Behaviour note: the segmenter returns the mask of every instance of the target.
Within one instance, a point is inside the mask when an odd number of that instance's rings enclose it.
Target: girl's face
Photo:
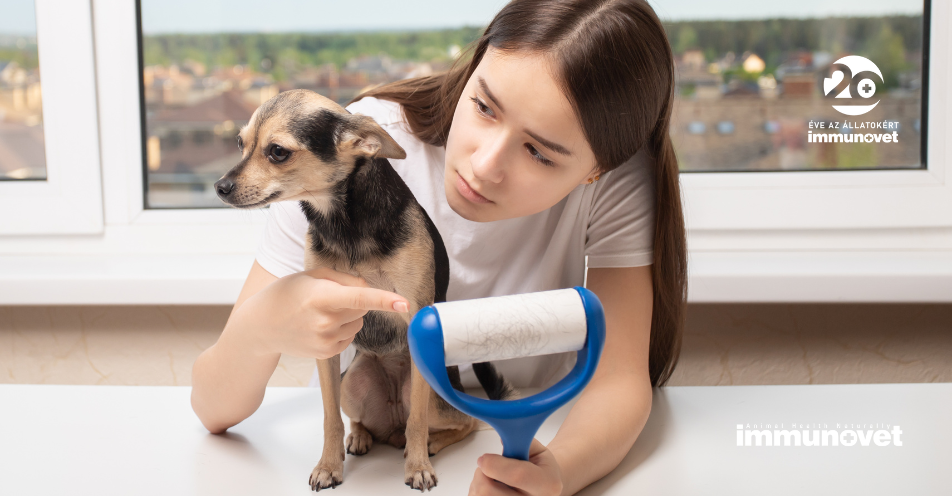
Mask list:
[[[547,60],[541,54],[505,53],[489,47],[466,85],[456,109],[446,145],[445,184],[447,202],[456,213],[470,221],[487,222],[535,214],[556,204],[577,186],[595,175],[595,158],[569,102],[558,87]]]

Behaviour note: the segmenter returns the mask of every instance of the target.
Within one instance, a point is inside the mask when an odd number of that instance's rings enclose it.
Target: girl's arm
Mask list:
[[[191,403],[194,411],[207,429],[213,433],[220,433],[251,415],[260,405],[263,399],[266,385],[276,367],[281,353],[261,353],[250,344],[248,336],[253,330],[246,329],[248,320],[236,317],[237,311],[247,299],[258,293],[278,278],[265,270],[255,261],[229,317],[224,329],[217,342],[200,354],[193,366]]]
[[[547,446],[556,459],[562,474],[563,495],[572,495],[615,469],[631,448],[644,427],[651,409],[652,393],[649,376],[648,357],[653,295],[651,266],[621,268],[592,268],[588,270],[587,287],[597,295],[603,306],[606,319],[606,341],[603,353],[594,376],[570,411],[554,439]]]
[[[220,433],[251,415],[261,405],[267,383],[274,371],[282,353],[303,357],[327,358],[339,354],[352,340],[363,324],[362,316],[371,310],[406,313],[408,301],[397,294],[369,287],[363,279],[325,267],[321,267],[280,278],[275,277],[255,262],[222,333],[217,342],[198,357],[192,369],[192,408],[209,432]]]

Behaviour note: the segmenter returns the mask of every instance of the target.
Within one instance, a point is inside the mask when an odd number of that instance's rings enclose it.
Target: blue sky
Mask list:
[[[397,29],[417,29],[485,25],[507,0],[183,0],[142,0],[144,29],[145,33],[246,31],[267,32]],[[799,0],[794,2],[765,0],[648,0],[663,20],[708,19],[753,19],[773,17],[823,17],[833,15],[869,16],[896,13],[910,14],[922,12],[923,2],[910,0]],[[32,0],[0,0],[0,34],[35,34],[35,23]]]
[[[34,4],[33,0],[0,0],[0,34],[20,34],[35,35],[35,24]]]

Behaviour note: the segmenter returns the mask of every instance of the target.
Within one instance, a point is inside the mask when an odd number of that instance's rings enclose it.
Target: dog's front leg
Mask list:
[[[405,467],[405,483],[413,488],[421,491],[428,490],[437,485],[437,478],[434,470],[429,460],[428,447],[428,405],[431,389],[411,359],[411,402],[406,431],[406,445],[404,454],[406,458]]]
[[[319,462],[311,473],[309,480],[312,490],[318,491],[323,488],[332,487],[343,483],[343,463],[345,455],[344,446],[344,427],[340,408],[341,396],[340,381],[340,354],[328,359],[317,359],[317,365],[323,405],[324,419],[324,442],[322,456]]]

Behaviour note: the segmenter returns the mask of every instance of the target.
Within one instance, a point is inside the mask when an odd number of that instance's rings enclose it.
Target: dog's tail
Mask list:
[[[512,385],[498,372],[492,363],[488,362],[472,363],[473,370],[480,384],[486,392],[489,399],[496,400],[504,400],[512,398],[516,396],[516,392]]]

